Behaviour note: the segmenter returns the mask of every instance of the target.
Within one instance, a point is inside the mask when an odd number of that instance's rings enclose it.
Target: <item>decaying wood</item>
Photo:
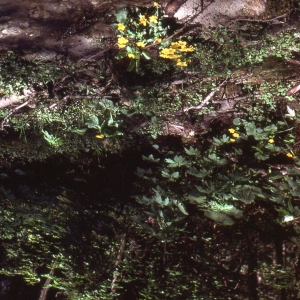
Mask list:
[[[13,94],[7,97],[4,97],[0,98],[0,109],[10,106],[16,103],[20,102],[25,99],[29,97],[30,96],[32,96],[33,92],[29,89],[24,89],[23,92],[24,95],[21,95]]]
[[[26,97],[24,96],[19,96],[14,94],[8,97],[6,97],[0,98],[0,109],[3,108],[7,107],[19,102]]]

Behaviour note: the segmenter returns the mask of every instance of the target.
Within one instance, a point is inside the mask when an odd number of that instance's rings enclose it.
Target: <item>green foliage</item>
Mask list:
[[[63,143],[62,139],[58,137],[53,136],[55,135],[50,134],[46,131],[42,130],[42,132],[44,136],[44,138],[49,144],[50,145],[54,147],[58,147],[62,145]]]
[[[187,52],[194,52],[194,46],[187,46],[187,41],[182,41],[172,42],[167,35],[169,27],[163,19],[158,5],[154,5],[154,8],[150,9],[136,8],[133,10],[127,9],[129,8],[119,10],[114,14],[118,23],[113,26],[116,29],[118,38],[118,45],[120,52],[116,55],[116,59],[123,59],[126,57],[130,58],[130,62],[127,71],[131,71],[135,69],[138,73],[145,74],[140,71],[140,62],[142,57],[147,60],[151,60],[151,56],[147,49],[154,48],[158,48],[161,50],[159,56],[162,58],[176,61],[176,66],[182,67],[187,66]],[[156,73],[162,73],[162,70],[157,70]],[[168,69],[164,65],[161,69]],[[158,64],[153,63],[152,67]]]
[[[243,282],[237,280],[237,273],[244,268],[235,262],[244,262],[249,254],[227,253],[227,239],[218,237],[212,222],[225,226],[220,235],[236,234],[232,240],[239,252],[243,252],[247,240],[242,235],[254,228],[268,234],[275,229],[296,224],[300,214],[299,201],[300,185],[299,174],[299,114],[296,108],[279,106],[281,99],[294,100],[285,96],[290,84],[281,76],[283,60],[291,57],[292,50],[296,48],[300,38],[290,30],[276,36],[265,33],[258,37],[256,32],[264,30],[258,21],[227,28],[221,25],[214,30],[206,29],[178,41],[158,41],[167,37],[169,26],[159,10],[152,8],[122,9],[114,14],[119,24],[112,25],[117,32],[120,51],[117,58],[130,58],[128,71],[135,69],[145,75],[163,75],[146,83],[124,87],[131,104],[127,107],[98,91],[108,73],[101,73],[101,60],[96,87],[80,80],[86,65],[80,66],[66,61],[66,67],[57,64],[29,63],[20,62],[11,52],[1,63],[1,94],[7,96],[33,85],[43,89],[48,82],[55,81],[63,87],[53,100],[37,98],[35,109],[30,109],[30,114],[25,113],[12,115],[6,122],[26,140],[29,132],[37,130],[50,146],[49,153],[64,152],[76,157],[80,150],[95,152],[102,163],[107,156],[102,155],[104,141],[112,148],[114,137],[124,134],[125,142],[118,140],[118,150],[133,145],[137,150],[154,140],[152,153],[147,149],[130,190],[137,202],[137,206],[126,203],[122,212],[117,212],[108,204],[112,198],[93,196],[105,203],[99,211],[76,202],[80,192],[73,199],[63,196],[43,202],[17,200],[12,192],[2,189],[5,198],[1,204],[1,239],[7,264],[1,270],[1,274],[9,276],[22,275],[28,284],[38,284],[42,279],[50,278],[51,282],[48,286],[62,291],[71,299],[121,299],[131,288],[135,296],[143,299],[186,298],[191,299],[236,298],[227,291],[237,291]],[[180,114],[185,106],[198,105],[211,90],[215,89],[219,79],[230,76],[230,83],[242,82],[242,91],[248,98],[237,102],[226,118],[218,112],[217,106],[213,101],[201,110],[191,112],[188,120],[195,120],[193,139],[186,138],[184,147],[166,139],[164,125],[186,121],[186,115]],[[268,287],[291,289],[291,271],[267,265],[264,274]],[[171,60],[180,59],[176,55],[194,61],[185,72],[174,69]],[[211,117],[213,112],[216,117],[204,134],[198,126],[205,117]],[[165,57],[150,59],[147,46],[158,48]],[[127,161],[119,167],[124,179],[128,173],[132,162]],[[109,179],[103,189],[109,196],[111,183]],[[115,185],[123,190],[125,185],[123,179]],[[33,144],[40,153],[41,142],[37,141]],[[178,85],[170,84],[173,79],[182,79]],[[9,110],[0,112],[2,119],[9,114]],[[221,92],[215,98],[227,99]],[[173,69],[171,77],[164,74]],[[63,84],[66,75],[70,83]],[[86,231],[80,224],[89,225]],[[113,168],[111,161],[105,168]],[[231,119],[231,113],[240,117]],[[191,41],[193,47],[188,46],[186,41]],[[9,148],[7,153],[17,153]],[[63,102],[69,97],[70,103]]]

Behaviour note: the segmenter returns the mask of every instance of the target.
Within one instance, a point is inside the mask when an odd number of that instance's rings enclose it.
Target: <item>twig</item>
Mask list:
[[[142,49],[148,49],[154,46],[156,46],[162,43],[163,42],[167,41],[171,39],[175,36],[182,32],[183,31],[189,26],[191,25],[190,23],[195,19],[202,13],[203,13],[203,6],[200,11],[193,16],[188,20],[186,21],[186,25],[185,25],[180,29],[178,30],[173,34],[164,39],[160,42],[156,42],[152,44],[148,45]]]
[[[113,47],[117,45],[117,43],[116,43],[112,45],[101,52],[95,54],[87,58],[83,58],[78,61],[77,63],[81,62],[82,61],[88,61],[93,58],[98,56],[99,55],[100,55],[108,51],[113,48]]]
[[[199,110],[203,108],[207,103],[215,94],[228,80],[228,78],[224,80],[217,88],[218,89],[216,89],[210,93],[209,94],[200,104],[196,106],[192,106],[184,108],[183,111],[186,112],[187,112],[192,109]]]
[[[4,129],[5,123],[10,116],[18,110],[23,107],[27,105],[29,105],[27,104],[31,101],[29,100],[25,102],[19,106],[13,109],[8,113],[1,122],[0,129],[0,131],[3,131]]]
[[[278,20],[278,19],[286,17],[289,13],[290,12],[288,12],[284,14],[273,18],[271,19],[261,20],[255,19],[251,19],[243,18],[245,19],[240,18],[232,20],[234,22],[238,21],[255,22],[267,23],[271,22],[271,23]]]

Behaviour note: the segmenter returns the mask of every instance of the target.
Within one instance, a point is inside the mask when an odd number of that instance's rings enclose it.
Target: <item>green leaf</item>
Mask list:
[[[259,152],[257,152],[253,155],[259,160],[266,160],[268,159],[270,155],[268,153],[266,154],[265,155]],[[256,147],[252,147],[255,148],[256,148],[256,150],[260,149]]]
[[[208,157],[209,158],[205,158],[203,159],[207,162],[211,162],[211,161],[220,166],[227,164],[227,160],[224,158],[222,158],[222,159],[218,157],[215,153],[211,153],[213,154],[209,154]]]
[[[174,172],[170,174],[168,169],[163,169],[161,173],[163,177],[168,179],[172,181],[174,181],[179,178],[179,172]]]
[[[126,8],[123,8],[113,14],[115,15],[115,16],[118,23],[122,23],[123,24],[125,23],[127,19],[128,11]]]
[[[264,128],[264,131],[269,133],[270,134],[275,133],[277,131],[277,127],[273,124],[270,125]]]
[[[131,60],[129,65],[127,69],[128,72],[130,72],[134,69],[136,64],[135,61],[136,60]]]
[[[240,186],[242,185],[238,185],[230,190],[234,197],[235,197],[239,200],[247,204],[254,202],[254,201],[257,196],[262,197],[264,197],[260,188],[254,186],[246,185]]]
[[[233,124],[237,126],[243,125],[242,124],[241,119],[240,118],[236,118],[233,120]]]
[[[169,164],[168,167],[175,168],[173,167],[178,167],[186,165],[190,164],[189,163],[189,162],[185,160],[185,158],[181,156],[177,156],[177,154],[174,158],[174,160],[166,158],[165,161]]]
[[[200,155],[200,151],[199,151],[196,149],[192,147],[188,148],[190,149],[184,148],[184,149],[186,153],[187,154],[191,156],[198,156]]]
[[[220,146],[229,142],[230,138],[229,140],[229,137],[225,134],[224,133],[221,139],[216,139],[218,138],[213,137],[213,144],[216,146]]]
[[[204,178],[208,175],[209,175],[210,172],[205,169],[198,170],[194,167],[190,167],[188,171],[187,169],[187,173],[198,178]]]
[[[173,200],[173,202],[179,209],[184,215],[188,215],[188,213],[185,208],[183,204],[182,202],[181,204],[181,202],[177,200]]]
[[[119,60],[120,59],[122,59],[127,56],[127,52],[125,51],[121,51],[114,57]]]
[[[99,121],[97,116],[93,115],[92,115],[86,123],[87,127],[90,128],[98,129],[99,127]]]
[[[133,49],[129,46],[126,46],[126,49],[127,53],[133,53]]]
[[[254,123],[246,123],[245,126],[246,132],[248,136],[252,136],[250,135],[255,136],[256,134],[256,127]]]
[[[231,205],[228,205],[224,207],[222,211],[223,212],[231,216],[233,216],[238,219],[243,217],[243,211],[238,209],[235,207]]]
[[[77,128],[73,129],[71,128],[67,130],[69,131],[80,135],[84,135],[87,130],[86,128],[82,128],[82,129]]]
[[[161,195],[157,193],[154,197],[154,201],[161,205],[163,205],[162,199]]]
[[[190,194],[187,197],[187,199],[193,203],[200,204],[204,203],[206,200],[206,196],[204,195],[202,195],[198,193],[195,192]]]
[[[286,170],[288,174],[294,176],[292,175],[296,176],[299,176],[300,174],[300,170],[293,168],[287,168]]]
[[[151,169],[145,170],[141,168],[138,167],[137,170],[136,174],[141,177],[143,177],[145,175],[152,175],[153,173]]]
[[[215,221],[216,222],[221,223],[223,225],[229,225],[229,226],[234,224],[234,220],[230,217],[224,213],[217,211],[205,211],[204,214],[207,217]]]
[[[151,57],[148,52],[144,51],[143,50],[141,54],[148,60],[152,59],[151,58]]]
[[[156,162],[154,163],[156,163],[160,161],[160,159],[155,159],[152,154],[147,157],[143,155],[142,154],[142,159],[146,161]]]
[[[100,105],[107,109],[112,110],[110,109],[114,108],[114,104],[113,101],[112,101],[104,98],[100,100],[99,103]]]

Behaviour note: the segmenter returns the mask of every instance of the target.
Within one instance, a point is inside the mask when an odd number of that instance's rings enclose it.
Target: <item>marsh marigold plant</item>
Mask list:
[[[176,66],[181,67],[186,67],[189,60],[186,59],[187,53],[192,52],[195,50],[193,46],[188,45],[186,41],[174,41],[170,43],[167,34],[168,26],[165,26],[162,22],[162,15],[159,8],[160,6],[157,2],[153,2],[153,8],[149,9],[135,8],[135,12],[128,9],[122,10],[116,13],[117,22],[116,27],[118,39],[117,45],[119,49],[122,49],[115,58],[119,59],[127,57],[132,60],[131,61],[127,70],[130,71],[135,68],[138,72],[141,55],[142,56],[147,59],[152,59],[146,50],[151,47],[158,47],[160,50],[159,57],[163,59],[174,60]]]

